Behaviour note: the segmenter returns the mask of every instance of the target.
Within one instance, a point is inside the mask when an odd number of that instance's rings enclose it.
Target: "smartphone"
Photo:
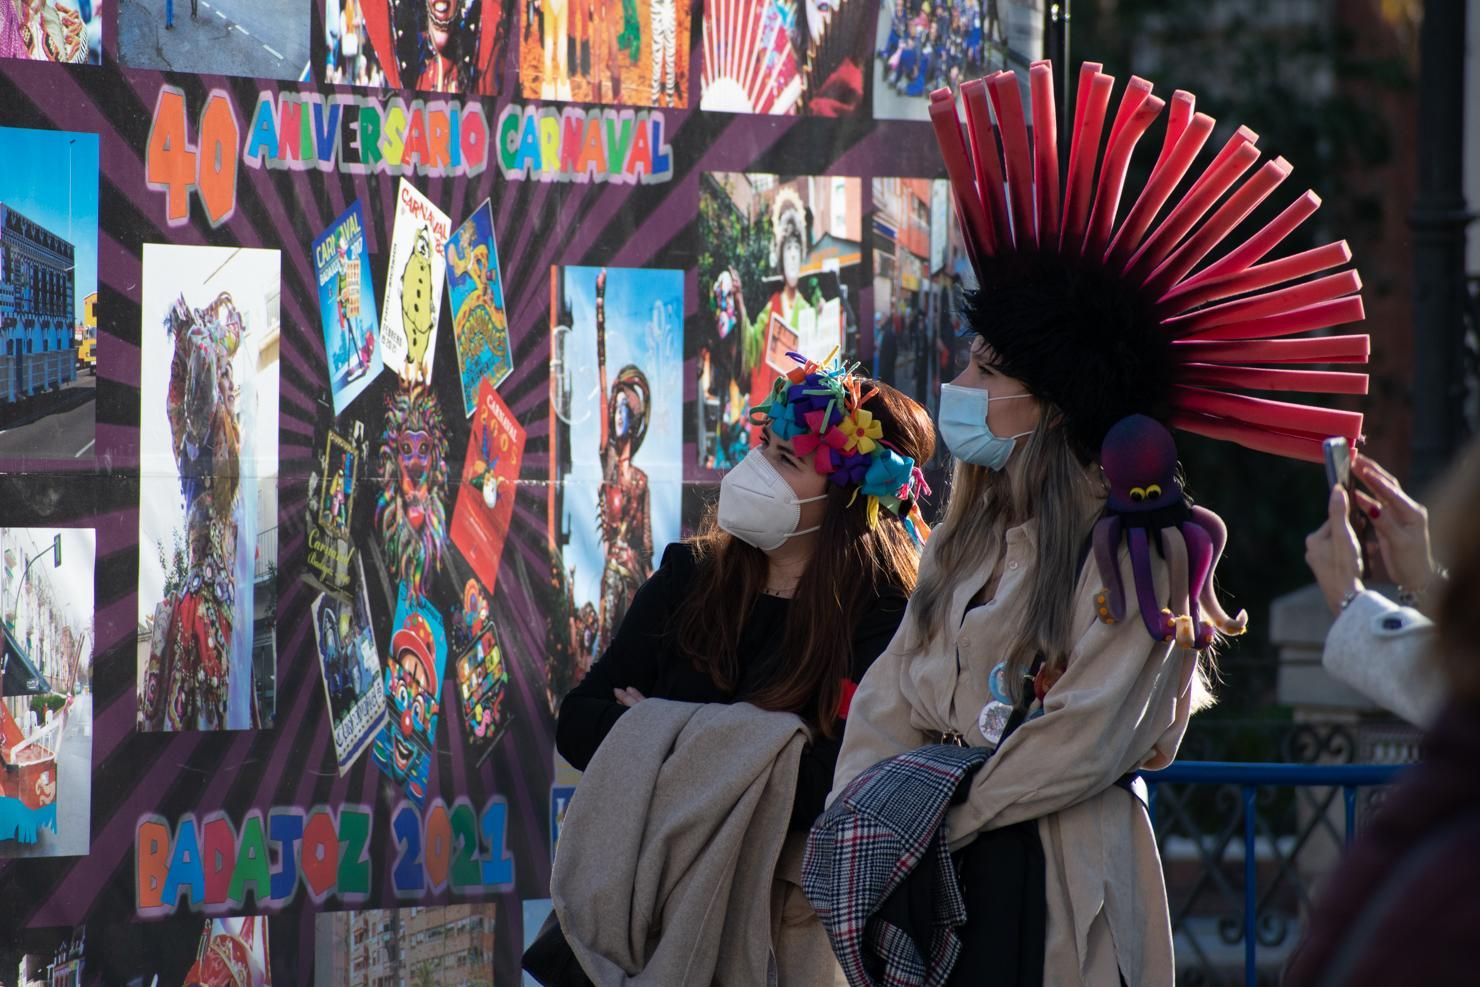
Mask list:
[[[1323,444],[1324,459],[1328,490],[1340,485],[1350,490],[1351,449],[1347,439],[1342,437],[1333,437],[1325,440]]]

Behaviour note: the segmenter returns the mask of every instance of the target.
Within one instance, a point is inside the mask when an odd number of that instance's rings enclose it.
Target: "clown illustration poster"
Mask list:
[[[437,747],[437,730],[448,645],[443,618],[425,599],[413,599],[409,584],[403,584],[397,602],[385,675],[386,717],[372,747],[373,761],[386,777],[418,806],[426,802],[431,781],[430,774]]]
[[[465,416],[472,416],[478,400],[480,383],[486,379],[495,388],[513,371],[503,287],[494,235],[491,202],[485,199],[483,204],[461,225],[445,247],[449,275],[448,288],[452,312],[452,326],[459,366]]]
[[[552,338],[551,397],[556,424],[551,446],[551,476],[561,481],[550,488],[552,582],[557,588],[549,621],[547,694],[552,709],[608,644],[636,589],[651,575],[664,547],[679,538],[682,446],[682,345],[683,275],[681,271],[612,268],[564,267],[551,271]]]
[[[388,255],[381,341],[384,366],[404,377],[425,382],[431,379],[442,293],[446,274],[445,248],[451,228],[450,218],[403,178],[398,184],[393,237]]]
[[[143,252],[139,549],[137,723],[140,731],[239,730],[269,727],[274,722],[277,511],[280,258],[276,250],[144,244]]]
[[[319,289],[320,313],[335,413],[340,414],[381,371],[383,365],[379,342],[379,328],[361,204],[357,200],[313,243],[312,248]]]

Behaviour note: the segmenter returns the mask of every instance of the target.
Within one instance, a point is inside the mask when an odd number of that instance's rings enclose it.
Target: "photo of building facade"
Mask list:
[[[493,983],[493,958],[495,927],[495,907],[491,902],[434,907],[323,913],[316,920],[315,983],[327,987],[487,987]]]

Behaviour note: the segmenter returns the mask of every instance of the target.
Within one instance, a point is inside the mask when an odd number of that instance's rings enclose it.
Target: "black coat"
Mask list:
[[[563,758],[583,771],[606,735],[627,708],[614,699],[614,688],[634,688],[646,697],[691,702],[736,702],[756,693],[770,681],[784,658],[779,651],[791,600],[762,595],[756,601],[743,629],[740,647],[740,682],[735,691],[722,690],[678,651],[672,633],[673,618],[696,582],[697,566],[691,546],[676,542],[665,551],[660,568],[637,592],[608,649],[563,701],[557,720],[556,745]],[[831,738],[818,737],[802,755],[791,827],[806,830],[823,810],[841,745],[841,721]],[[889,596],[868,609],[853,635],[851,679],[855,685],[877,656],[888,646],[903,616],[906,602],[902,596]]]

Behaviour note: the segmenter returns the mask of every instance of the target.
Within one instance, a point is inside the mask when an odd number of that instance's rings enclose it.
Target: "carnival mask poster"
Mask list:
[[[277,250],[144,244],[143,253],[140,438],[138,724],[140,731],[238,730],[270,728],[275,718],[275,655],[280,258]]]
[[[473,414],[478,402],[480,383],[486,380],[496,389],[513,371],[503,287],[494,235],[491,201],[485,201],[457,230],[445,245],[448,274],[448,290],[452,313],[452,325],[459,367],[465,417]]]
[[[340,414],[382,370],[383,364],[379,341],[379,327],[361,203],[357,200],[312,244],[318,287],[321,320],[335,415]]]
[[[513,512],[515,494],[525,442],[525,431],[488,380],[481,383],[476,413],[472,419],[468,446],[451,526],[451,539],[490,593],[495,589],[505,542]]]
[[[637,589],[655,571],[655,550],[679,539],[682,474],[682,351],[683,271],[673,270],[567,267],[552,269],[552,368],[551,395],[557,422],[551,449],[550,497],[551,593],[549,602],[547,698],[553,710],[609,642]]]
[[[441,301],[447,266],[444,250],[451,230],[450,218],[403,178],[398,184],[393,235],[387,261],[386,284],[382,317],[382,353],[384,365],[404,378],[425,383],[431,379]]]
[[[442,617],[424,598],[412,603],[403,584],[398,597],[384,679],[387,718],[371,749],[374,763],[394,785],[419,806],[427,802],[431,766],[436,750],[436,729],[440,712],[440,697],[448,644]]]
[[[385,727],[386,697],[366,592],[361,561],[357,556],[354,566],[354,581],[348,596],[321,593],[311,606],[317,650],[330,716],[330,726],[340,775],[346,773],[364,749]]]

